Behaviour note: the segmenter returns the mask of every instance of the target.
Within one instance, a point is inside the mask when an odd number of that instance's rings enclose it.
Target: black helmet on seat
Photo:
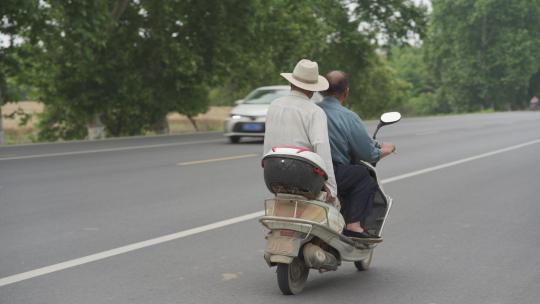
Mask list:
[[[264,177],[267,188],[274,194],[281,193],[301,195],[309,199],[313,199],[318,196],[325,182],[328,178],[324,162],[319,155],[305,148],[299,147],[282,146],[280,147],[275,147],[265,155],[262,160],[262,165],[264,169]]]

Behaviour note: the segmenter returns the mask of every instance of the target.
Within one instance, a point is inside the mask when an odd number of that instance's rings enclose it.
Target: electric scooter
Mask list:
[[[286,147],[275,147],[263,157],[262,164],[265,172],[265,184],[276,196],[265,201],[265,215],[258,221],[271,231],[266,235],[265,261],[271,267],[276,266],[278,286],[284,295],[299,294],[304,288],[310,269],[314,269],[323,272],[336,270],[344,261],[353,263],[359,271],[368,270],[373,259],[374,249],[377,245],[360,239],[352,239],[341,234],[345,224],[339,209],[324,201],[325,194],[321,189],[326,178],[324,162],[320,156],[304,148]],[[382,237],[382,232],[392,205],[392,198],[386,195],[375,171],[375,164],[363,162],[359,164],[365,166],[378,185],[374,198],[373,209],[364,226],[368,233]],[[398,122],[401,118],[400,112],[389,112],[382,115],[373,137],[374,140],[380,127]]]

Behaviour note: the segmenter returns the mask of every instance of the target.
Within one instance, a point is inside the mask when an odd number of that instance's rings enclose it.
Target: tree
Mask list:
[[[414,6],[411,1],[388,2],[380,1],[314,1],[302,2],[272,1],[267,7],[259,10],[258,20],[248,41],[253,42],[251,48],[252,52],[248,52],[240,63],[250,62],[249,67],[243,70],[245,77],[231,79],[218,93],[213,94],[215,99],[227,98],[232,101],[244,95],[248,90],[261,85],[283,82],[279,76],[279,72],[291,70],[300,57],[308,58],[318,61],[322,74],[334,69],[344,70],[349,73],[352,90],[349,103],[352,108],[361,111],[366,117],[375,117],[383,109],[395,108],[403,92],[403,83],[394,81],[394,74],[384,63],[376,52],[377,45],[373,43],[375,37],[383,34],[392,37],[393,42],[404,40],[409,33],[418,33],[425,22],[425,8]],[[410,25],[407,30],[396,31],[399,23]],[[369,31],[358,29],[367,24],[373,24]],[[355,13],[351,14],[350,9],[351,5],[356,5]],[[296,15],[291,15],[289,11],[294,11]],[[388,14],[381,14],[384,9]],[[235,95],[236,91],[242,94]]]
[[[28,29],[19,33],[25,40],[20,49],[25,60],[25,79],[41,90],[40,98],[47,106],[40,123],[42,140],[81,138],[87,136],[86,126],[102,122],[108,134],[113,136],[139,134],[149,130],[166,129],[164,118],[169,111],[177,111],[191,118],[208,109],[209,91],[219,86],[239,96],[256,86],[282,81],[278,72],[291,69],[300,58],[310,58],[321,62],[321,68],[327,69],[350,69],[353,81],[382,85],[381,81],[387,81],[383,93],[393,91],[392,72],[381,64],[372,41],[373,37],[382,31],[394,40],[401,39],[422,24],[421,11],[411,6],[412,1],[357,1],[356,16],[349,13],[350,1],[330,0],[314,0],[302,2],[291,0],[241,0],[159,1],[145,0],[133,1],[123,0],[69,1],[37,1],[35,17]],[[358,106],[381,101],[377,99],[394,102],[392,97],[379,94],[359,82],[355,87],[364,89],[355,91]],[[369,32],[359,33],[359,25],[373,23]],[[365,78],[372,70],[375,74],[370,78]],[[399,24],[406,26],[403,32]]]
[[[347,2],[354,7],[354,12],[357,21],[360,21],[362,26],[370,35],[373,39],[378,40],[387,46],[406,44],[417,35],[420,38],[424,36],[426,30],[427,20],[427,7],[424,5],[419,5],[410,0],[351,0]]]
[[[2,121],[3,115],[1,110],[1,106],[9,101],[13,101],[17,99],[17,89],[14,81],[9,81],[9,79],[15,79],[21,71],[21,63],[17,55],[19,34],[28,30],[28,28],[36,19],[37,9],[38,5],[36,1],[23,0],[25,1],[5,0],[0,7],[0,38],[9,41],[0,41],[0,145],[4,142]]]
[[[398,78],[408,85],[406,100],[402,105],[401,109],[404,113],[416,115],[425,115],[439,113],[447,113],[451,111],[448,103],[436,99],[435,94],[437,90],[436,84],[428,68],[425,58],[425,46],[401,46],[390,49],[387,55],[388,63],[397,74]]]
[[[44,88],[43,100],[50,106],[43,122],[43,137],[51,139],[69,134],[79,137],[84,136],[84,132],[61,131],[67,128],[81,129],[81,122],[88,122],[98,115],[110,135],[128,135],[137,134],[151,128],[163,120],[168,111],[177,111],[192,117],[208,108],[208,88],[234,78],[231,84],[241,78],[235,75],[253,75],[250,64],[251,58],[262,54],[274,56],[280,52],[255,52],[262,49],[263,36],[250,32],[262,20],[257,20],[264,2],[231,0],[218,2],[208,0],[195,2],[177,1],[164,2],[150,1],[129,2],[125,7],[125,12],[116,19],[112,17],[111,8],[107,1],[98,1],[87,3],[51,3],[50,7],[42,8],[44,30],[36,44],[36,57],[40,57],[35,66],[35,71],[47,71],[48,77],[37,77],[38,87]],[[306,34],[307,25],[296,30],[297,35]],[[69,116],[53,112],[65,109]],[[263,17],[270,19],[270,15],[263,13]],[[51,134],[45,134],[49,130],[56,130]],[[291,0],[287,5],[297,5]],[[260,79],[268,74],[258,74]],[[58,124],[60,118],[66,122]],[[275,1],[281,6],[282,1]]]
[[[433,1],[433,11],[429,37],[427,42],[429,63],[439,87],[437,94],[440,100],[447,100],[454,111],[468,111],[492,108],[497,110],[523,108],[526,103],[531,79],[540,69],[540,10],[540,0],[527,1],[523,0],[516,1],[494,0],[458,0],[454,1]]]
[[[352,16],[348,11],[348,7],[343,7],[339,10],[330,8],[324,8],[328,17],[326,21],[334,30],[329,39],[328,46],[321,56],[324,60],[322,65],[323,70],[336,69],[343,69],[349,74],[350,82],[350,94],[348,101],[349,106],[366,118],[375,118],[383,112],[402,108],[401,104],[405,102],[406,98],[407,82],[397,79],[397,73],[387,65],[383,55],[377,52],[378,43],[374,43],[377,37],[384,37],[387,46],[406,43],[407,37],[413,34],[422,34],[424,30],[425,18],[425,7],[415,5],[410,1],[350,1],[357,5]],[[364,27],[368,29],[363,31],[357,30]]]

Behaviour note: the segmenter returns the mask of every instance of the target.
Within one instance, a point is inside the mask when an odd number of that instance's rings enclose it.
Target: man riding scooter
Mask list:
[[[371,176],[365,166],[357,165],[360,161],[365,161],[373,164],[395,151],[395,145],[390,143],[379,144],[369,136],[363,122],[357,114],[343,106],[349,94],[349,85],[347,75],[341,71],[331,71],[326,76],[329,83],[329,89],[321,93],[325,96],[319,105],[327,115],[328,129],[333,166],[339,195],[342,207],[341,212],[344,216],[346,225],[343,234],[349,237],[362,239],[366,241],[381,242],[382,238],[368,233],[362,225],[372,211],[374,194],[377,189],[377,184]]]
[[[314,92],[327,90],[328,82],[324,77],[319,75],[317,63],[303,58],[297,64],[292,73],[280,73],[290,83],[291,91],[289,95],[274,100],[268,110],[266,120],[264,144],[264,153],[269,152],[272,148],[280,146],[291,146],[305,148],[319,155],[326,164],[328,179],[325,185],[325,189],[328,194],[326,201],[335,205],[340,204],[337,200],[337,191],[332,164],[325,113],[310,100]]]
[[[264,179],[268,190],[274,194],[273,198],[265,200],[265,214],[259,220],[269,231],[265,238],[264,261],[271,267],[276,267],[278,285],[283,294],[289,295],[301,293],[311,269],[321,272],[334,271],[344,262],[353,262],[356,268],[361,271],[366,270],[370,267],[376,243],[380,242],[383,229],[392,205],[392,198],[385,194],[373,166],[358,159],[347,158],[342,167],[341,163],[336,163],[336,169],[350,168],[356,170],[356,166],[348,166],[358,160],[366,171],[367,177],[373,177],[374,188],[371,194],[373,209],[369,218],[365,212],[357,219],[357,210],[347,210],[346,214],[352,215],[349,219],[346,233],[352,237],[341,234],[346,223],[339,210],[339,202],[336,197],[337,190],[334,174],[326,114],[322,109],[309,100],[314,91],[323,91],[328,89],[328,81],[318,74],[317,63],[302,59],[291,73],[282,74],[291,84],[291,92],[289,96],[279,98],[272,103],[267,114],[264,148],[265,153],[261,162],[264,172]],[[359,190],[353,186],[343,187],[347,183],[370,181],[360,174],[350,174],[343,170],[342,191],[350,206],[357,208],[355,195]],[[397,111],[382,114],[373,138],[381,127],[398,122],[402,117]],[[377,148],[376,156],[370,160],[374,162],[394,150],[393,145],[383,145],[382,149]],[[366,191],[362,185],[360,191]]]

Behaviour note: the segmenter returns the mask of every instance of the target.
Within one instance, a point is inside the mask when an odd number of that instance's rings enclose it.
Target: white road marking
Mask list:
[[[2,278],[0,278],[0,287],[36,277],[78,266],[122,254],[189,236],[216,229],[243,222],[257,218],[264,215],[264,210],[228,219],[202,226],[159,237],[141,242],[131,244],[106,251],[67,261],[37,269]],[[382,180],[383,185],[389,183],[454,166],[475,160],[515,150],[540,143],[540,139],[538,139],[521,144],[489,152],[440,165],[427,168],[405,174]]]
[[[17,155],[15,154],[0,154],[0,158],[3,157],[12,157]]]
[[[182,166],[199,164],[203,164],[208,163],[221,161],[232,160],[247,158],[250,158],[258,156],[258,154],[246,154],[242,155],[238,155],[234,156],[217,158],[211,159],[194,161],[177,163],[178,166]]]
[[[238,273],[223,273],[222,276],[222,281],[227,281],[235,279],[237,279],[244,273],[240,272],[236,272]]]
[[[426,130],[428,131],[424,131],[418,132],[414,135],[419,136],[430,135],[440,133],[440,131],[438,130]]]
[[[447,163],[427,168],[420,170],[397,176],[382,180],[383,184],[389,183],[411,177],[427,173],[457,165],[487,157],[502,153],[508,152],[514,150],[516,150],[528,146],[540,143],[540,139],[535,140],[531,141],[525,143],[493,151],[470,157]]]
[[[113,137],[96,140],[93,142],[105,142],[124,141],[137,139],[160,138],[184,137],[193,135],[216,134],[224,132],[222,131],[198,131],[196,132],[177,134],[167,134],[143,135],[131,136]],[[80,140],[73,140],[57,142],[42,142],[22,144],[10,145],[4,145],[2,148],[8,149],[12,148],[16,148],[28,146],[44,146],[48,145],[50,146],[59,145],[63,145],[84,144],[90,142],[90,141],[86,139]]]
[[[114,148],[104,149],[88,150],[67,152],[53,153],[32,155],[9,157],[0,158],[0,161],[15,160],[27,159],[42,158],[64,156],[87,154],[122,151],[148,149],[152,148],[169,147],[186,145],[195,144],[200,144],[218,142],[223,142],[223,139],[217,139],[213,140],[194,141],[175,143],[148,145],[131,146]]]
[[[242,222],[260,217],[265,214],[263,210],[256,212],[233,218],[194,228],[167,235],[144,241],[127,245],[113,249],[60,263],[6,277],[0,279],[0,287],[36,277],[78,266],[95,261],[100,260],[129,252],[163,243],[223,227]]]

